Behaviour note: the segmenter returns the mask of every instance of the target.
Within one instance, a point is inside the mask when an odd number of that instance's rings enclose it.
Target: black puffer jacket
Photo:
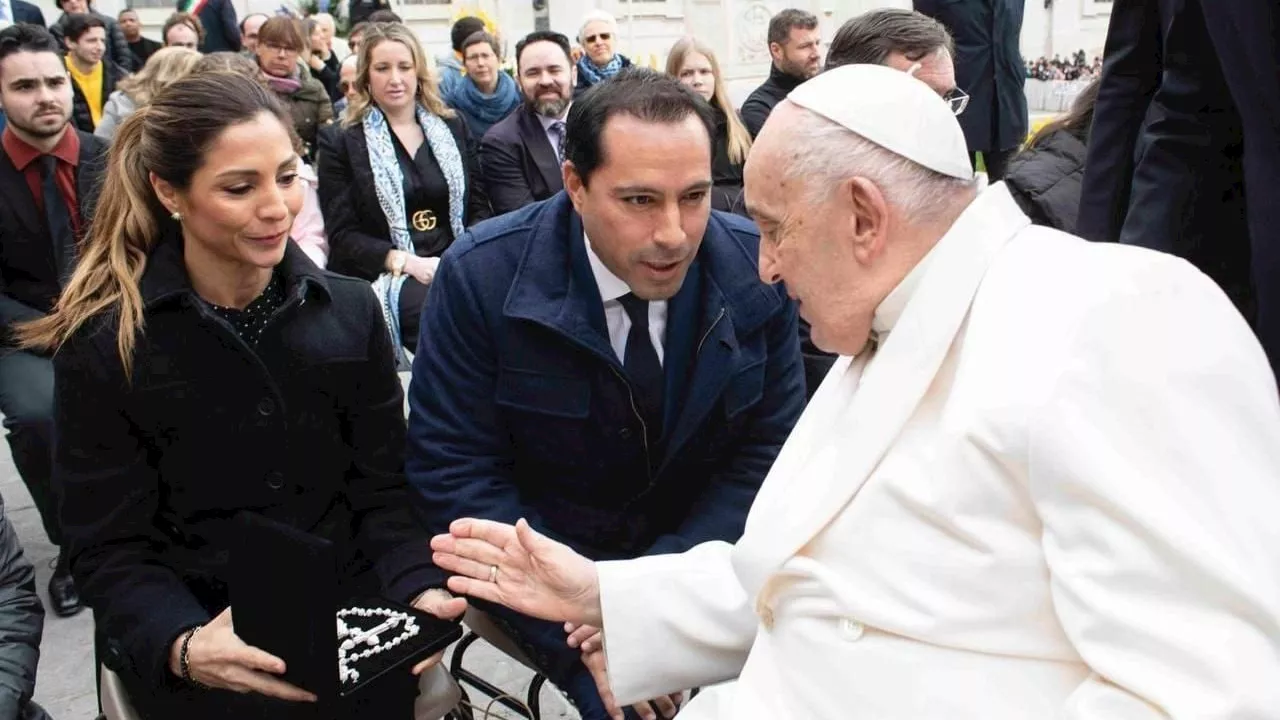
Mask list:
[[[1033,146],[1023,151],[1010,161],[1004,180],[1014,199],[1035,224],[1050,227],[1075,234],[1083,180],[1086,155],[1086,144],[1068,130],[1059,129],[1042,138]]]
[[[31,699],[34,689],[44,617],[44,611],[35,589],[35,574],[31,562],[25,557],[16,532],[4,512],[3,500],[0,500],[0,718],[17,718],[23,720],[50,720],[49,715]]]

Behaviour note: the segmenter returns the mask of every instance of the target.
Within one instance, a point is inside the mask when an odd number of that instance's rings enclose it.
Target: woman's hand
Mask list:
[[[467,610],[467,603],[465,598],[456,598],[446,590],[438,589],[432,589],[424,592],[413,602],[413,607],[441,619],[448,620],[453,620],[461,616]],[[438,664],[443,657],[444,650],[420,662],[412,668],[412,673],[416,676]]]
[[[425,286],[430,284],[441,260],[437,257],[421,257],[414,255],[410,255],[407,259],[405,264],[404,273],[412,277]]]
[[[191,679],[206,686],[242,693],[255,693],[294,702],[314,702],[317,696],[278,678],[287,669],[284,661],[264,651],[246,644],[235,634],[230,606],[211,622],[195,631],[188,644],[187,665]],[[181,678],[181,649],[185,633],[171,647],[170,671]]]

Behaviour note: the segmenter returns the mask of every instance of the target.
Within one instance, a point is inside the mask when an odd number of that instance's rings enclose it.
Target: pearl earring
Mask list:
[[[171,214],[171,218],[180,223],[183,219],[182,213],[176,211]]]

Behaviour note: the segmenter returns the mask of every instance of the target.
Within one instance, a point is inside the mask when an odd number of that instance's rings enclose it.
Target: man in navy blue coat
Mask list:
[[[680,552],[708,540],[736,541],[759,486],[803,408],[805,396],[795,308],[781,287],[766,285],[757,276],[758,230],[739,216],[710,211],[712,117],[707,106],[671,77],[632,68],[578,98],[568,116],[564,192],[474,228],[446,252],[426,302],[411,387],[407,475],[418,491],[419,509],[431,532],[443,532],[454,518],[475,517],[511,522],[520,518],[595,560]],[[594,682],[562,626],[483,606],[574,702],[585,720],[607,718]]]

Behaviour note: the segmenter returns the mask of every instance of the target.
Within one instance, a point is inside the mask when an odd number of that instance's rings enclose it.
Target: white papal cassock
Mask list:
[[[739,544],[704,544],[685,554],[599,565],[610,679],[619,700],[628,703],[674,690],[740,678],[696,697],[681,719],[915,720],[1156,719],[1280,719],[1280,404],[1268,362],[1245,322],[1213,283],[1183,260],[1127,246],[1094,244],[1030,224],[1000,184],[981,193],[944,238],[876,311],[879,348],[837,363],[793,432],[761,490]]]

